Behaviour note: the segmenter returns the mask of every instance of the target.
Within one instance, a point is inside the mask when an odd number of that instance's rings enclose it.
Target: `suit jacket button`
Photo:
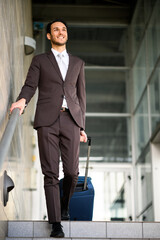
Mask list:
[[[62,95],[62,98],[64,98],[64,95]]]

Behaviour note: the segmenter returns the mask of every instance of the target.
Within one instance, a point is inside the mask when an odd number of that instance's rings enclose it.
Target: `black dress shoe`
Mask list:
[[[62,227],[63,226],[59,223],[54,223],[52,226],[52,231],[50,237],[59,238],[64,238],[64,233]]]
[[[67,221],[70,220],[69,210],[63,209],[61,211],[61,220]]]

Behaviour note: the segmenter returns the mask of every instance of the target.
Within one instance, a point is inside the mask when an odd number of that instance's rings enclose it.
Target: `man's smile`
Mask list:
[[[64,39],[66,37],[62,36],[60,36],[56,38],[60,39]]]

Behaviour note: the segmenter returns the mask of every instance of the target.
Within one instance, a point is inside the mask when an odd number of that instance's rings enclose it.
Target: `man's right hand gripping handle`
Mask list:
[[[23,98],[19,100],[11,105],[10,112],[10,113],[14,110],[12,109],[19,108],[20,110],[20,115],[23,113],[26,105],[26,99]]]

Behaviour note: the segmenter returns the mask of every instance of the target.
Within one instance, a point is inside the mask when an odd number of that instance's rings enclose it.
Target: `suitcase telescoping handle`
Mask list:
[[[82,190],[86,190],[87,186],[87,179],[88,175],[89,161],[90,156],[91,144],[91,137],[88,137],[88,150],[87,159],[85,173],[85,174],[84,189]]]

